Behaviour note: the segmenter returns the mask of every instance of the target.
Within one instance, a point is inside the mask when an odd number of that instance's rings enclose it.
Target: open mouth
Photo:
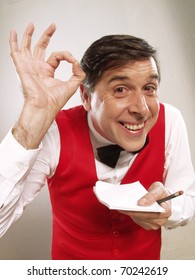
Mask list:
[[[144,123],[138,124],[139,125],[133,124],[121,123],[127,130],[134,131],[134,132],[139,130],[143,128],[144,127]]]

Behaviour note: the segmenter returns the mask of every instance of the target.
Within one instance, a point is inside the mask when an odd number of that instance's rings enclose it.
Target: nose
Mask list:
[[[143,117],[147,116],[149,112],[149,110],[146,99],[145,95],[141,92],[133,92],[129,98],[128,105],[128,110],[130,114],[134,114]]]

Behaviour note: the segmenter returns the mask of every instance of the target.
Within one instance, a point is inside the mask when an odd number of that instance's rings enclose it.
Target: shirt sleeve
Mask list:
[[[183,189],[184,194],[171,200],[172,214],[165,226],[166,230],[187,224],[193,217],[195,212],[195,175],[192,163],[189,145],[187,132],[185,123],[180,111],[170,105],[165,105],[166,119],[166,141],[165,154],[166,160],[165,165],[164,180],[164,184],[167,189],[172,193]]]
[[[55,171],[59,158],[59,151],[60,147],[59,142],[59,135],[56,123],[54,122],[48,131],[38,149],[32,150],[27,150],[17,142],[10,131],[9,132],[0,145],[0,237],[4,234],[11,225],[21,216],[26,205],[32,201],[40,191],[46,182],[46,177],[52,176]],[[55,153],[51,152],[55,150]]]

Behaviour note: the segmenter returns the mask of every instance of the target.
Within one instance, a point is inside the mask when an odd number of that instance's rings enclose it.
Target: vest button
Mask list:
[[[121,214],[119,218],[120,222],[125,222],[126,218],[127,218],[126,215],[122,214]]]
[[[115,238],[118,238],[120,235],[119,231],[113,231],[112,233]]]
[[[120,250],[118,249],[114,249],[113,252],[114,255],[117,256],[120,254]]]
[[[119,214],[117,213],[113,213],[112,215],[112,219],[115,220],[117,220],[119,218]]]

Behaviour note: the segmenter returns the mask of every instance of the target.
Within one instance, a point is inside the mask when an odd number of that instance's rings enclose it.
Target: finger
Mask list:
[[[24,33],[21,44],[21,51],[28,52],[32,53],[31,52],[31,41],[34,30],[34,26],[31,22],[27,27]]]
[[[162,216],[163,215],[159,212],[152,212],[136,211],[121,211],[121,210],[118,212],[122,213],[131,217],[135,217],[141,219],[139,220],[144,219],[142,220],[156,219]]]
[[[149,191],[153,191],[157,193],[158,193],[159,190],[163,190],[164,189],[164,185],[160,182],[156,181],[157,182],[152,183],[148,190]]]
[[[168,193],[168,192],[165,188],[161,182],[154,182],[150,187],[147,194],[142,197],[142,198],[138,200],[138,205],[140,205],[145,206],[150,205],[157,201],[159,199],[166,196]]]
[[[160,204],[160,205],[163,209],[164,207],[165,212],[161,213],[165,216],[163,217],[167,217],[171,216],[172,212],[171,203],[171,201],[167,201]]]
[[[9,43],[11,56],[14,56],[12,55],[16,52],[18,52],[19,48],[18,49],[17,34],[15,30],[11,30],[10,32]]]
[[[72,55],[70,52],[66,51],[61,51],[63,52],[53,52],[48,59],[47,62],[52,68],[57,69],[57,68],[59,65],[61,61],[67,61],[69,63],[74,63],[76,60]]]
[[[67,93],[69,98],[76,92],[83,80],[85,76],[85,74],[81,68],[78,62],[79,61],[75,61],[72,65],[72,70],[73,74],[69,80],[67,84],[68,85],[68,89],[69,89]]]
[[[42,60],[46,57],[45,56],[46,49],[49,43],[51,38],[56,30],[56,28],[55,24],[51,24],[44,32],[39,40],[35,46],[34,50],[34,54],[33,54],[35,59],[39,59]]]
[[[81,83],[85,77],[85,73],[84,72],[81,68],[79,62],[76,60],[75,60],[72,65],[72,72],[73,74],[69,81],[72,85],[72,90],[76,90]]]
[[[139,225],[143,228],[147,230],[158,230],[161,226],[161,224],[164,224],[165,220],[163,219],[142,219],[133,216],[131,217],[134,222]]]
[[[151,215],[147,217],[141,216],[132,216],[130,217],[134,220],[133,221],[140,225],[146,229],[151,229],[155,230],[159,228],[165,224],[166,223],[169,216],[170,215],[161,215],[159,212],[159,215],[155,215],[153,216]]]
[[[48,58],[47,62],[55,71],[59,65],[61,61],[67,61],[67,62],[72,64],[72,75],[68,81],[67,82],[68,89],[67,94],[68,98],[70,98],[76,91],[83,80],[85,76],[85,74],[81,68],[80,65],[77,60],[73,57],[71,53],[67,51],[62,51],[64,52],[53,52],[49,58]]]

